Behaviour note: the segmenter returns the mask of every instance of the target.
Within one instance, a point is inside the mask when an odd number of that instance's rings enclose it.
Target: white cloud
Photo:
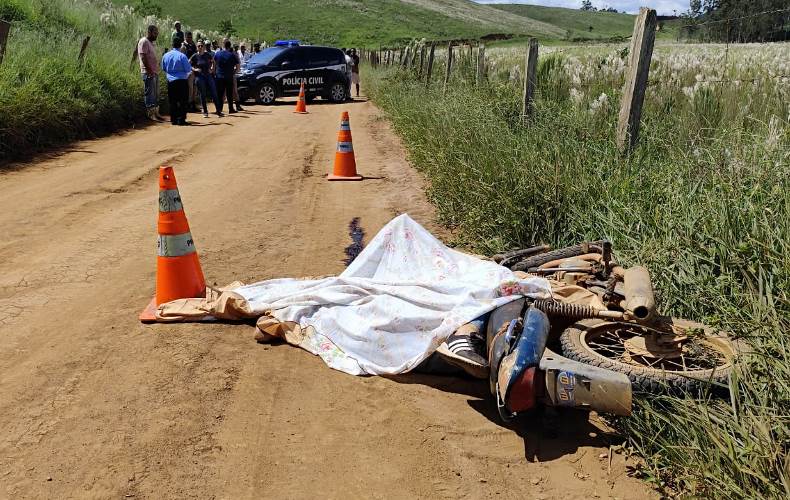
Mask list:
[[[671,15],[675,13],[679,14],[688,10],[689,6],[689,0],[592,0],[592,4],[598,8],[612,7],[622,12],[634,13],[638,13],[640,7],[649,7],[655,9],[659,15]],[[578,9],[581,5],[581,0],[474,0],[480,3],[518,3],[559,7],[573,8]]]

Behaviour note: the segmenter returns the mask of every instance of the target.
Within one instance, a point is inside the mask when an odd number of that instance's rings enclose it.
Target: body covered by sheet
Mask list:
[[[403,373],[412,369],[429,356],[457,328],[481,315],[522,295],[548,299],[552,295],[548,282],[538,277],[519,281],[508,268],[448,248],[405,213],[389,222],[340,276],[315,280],[275,279],[236,288],[232,291],[244,297],[251,312],[270,317],[271,321],[295,324],[301,327],[298,341],[288,340],[319,356],[331,367],[354,375],[371,374],[378,375]]]

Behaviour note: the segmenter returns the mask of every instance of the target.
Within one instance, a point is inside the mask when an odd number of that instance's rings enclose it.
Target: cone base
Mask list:
[[[358,175],[356,176],[347,176],[329,175],[328,177],[327,175],[327,180],[332,181],[359,181],[363,180],[363,176]]]
[[[139,320],[143,323],[153,323],[157,322],[156,314],[157,306],[155,296],[139,315]]]
[[[307,111],[293,111],[293,113],[298,114],[309,114],[309,112]]]

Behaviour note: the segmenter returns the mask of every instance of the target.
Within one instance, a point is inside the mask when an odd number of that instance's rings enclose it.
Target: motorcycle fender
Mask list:
[[[630,416],[632,407],[632,389],[630,381],[626,375],[606,369],[585,364],[565,358],[546,348],[538,366],[545,374],[545,403],[550,406],[559,406],[579,408],[622,416]]]

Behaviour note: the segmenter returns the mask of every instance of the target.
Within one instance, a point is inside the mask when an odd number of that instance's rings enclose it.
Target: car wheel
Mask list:
[[[257,90],[255,95],[256,103],[261,104],[268,105],[273,104],[276,98],[276,89],[272,83],[263,83]]]
[[[341,82],[334,82],[330,88],[329,97],[331,102],[336,103],[340,103],[345,102],[348,96],[347,90],[345,85]]]

